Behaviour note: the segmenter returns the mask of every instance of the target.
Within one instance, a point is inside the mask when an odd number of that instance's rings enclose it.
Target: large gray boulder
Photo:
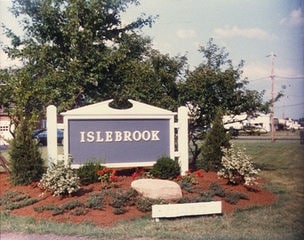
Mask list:
[[[182,192],[180,186],[175,182],[167,180],[153,179],[139,179],[137,180],[136,180],[131,183],[131,187],[141,194],[145,197],[156,199],[174,199],[181,198],[182,196]]]

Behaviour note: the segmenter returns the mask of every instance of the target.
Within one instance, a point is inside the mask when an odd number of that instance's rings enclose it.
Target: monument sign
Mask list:
[[[132,100],[128,100],[133,106],[127,109],[115,109],[109,106],[112,100],[102,102],[82,107],[61,113],[64,118],[64,154],[66,159],[70,154],[73,159],[73,166],[77,167],[89,161],[100,161],[109,167],[140,167],[151,166],[155,163],[157,159],[163,156],[168,156],[173,159],[178,158],[180,162],[182,172],[188,171],[188,149],[187,110],[184,106],[179,109],[180,114]],[[182,132],[184,136],[179,136],[179,142],[175,144],[175,127],[180,135]],[[174,122],[175,115],[178,115],[180,124]],[[175,149],[178,145],[178,150]]]

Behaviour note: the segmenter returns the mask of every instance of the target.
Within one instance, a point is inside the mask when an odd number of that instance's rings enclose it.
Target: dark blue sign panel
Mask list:
[[[107,163],[122,163],[126,162],[130,163],[135,162],[151,162],[155,161],[162,156],[170,156],[170,142],[169,119],[94,119],[90,120],[74,119],[68,121],[68,132],[69,137],[68,142],[69,144],[68,149],[69,153],[73,158],[73,164],[82,164],[92,159],[101,160]]]

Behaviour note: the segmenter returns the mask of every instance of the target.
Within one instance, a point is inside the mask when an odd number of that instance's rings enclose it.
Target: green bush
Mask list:
[[[67,165],[65,165],[64,161],[60,161],[59,160],[57,164],[53,164],[49,167],[47,171],[42,177],[38,185],[39,187],[43,189],[51,192],[55,196],[62,196],[69,195],[78,191],[79,188],[78,181],[77,173],[72,170],[70,166],[71,162],[70,160],[69,160]]]
[[[204,143],[201,148],[201,153],[199,156],[198,167],[206,170],[207,171],[218,171],[222,167],[221,162],[222,157],[223,153],[222,149],[230,146],[229,139],[230,139],[229,134],[227,134],[222,121],[222,114],[220,110],[217,110],[217,113],[213,122],[212,123],[212,128],[208,132],[205,139]]]
[[[38,146],[34,141],[31,134],[31,130],[29,130],[26,125],[21,127],[15,131],[15,137],[11,143],[11,147],[9,153],[11,161],[9,166],[11,171],[10,178],[11,183],[15,185],[28,185],[35,181],[39,181],[44,171],[43,160],[39,151]]]
[[[102,167],[101,164],[97,162],[88,162],[83,165],[77,170],[77,174],[82,185],[88,185],[94,183],[99,182],[97,171],[103,169],[103,165]]]
[[[149,172],[151,173],[153,177],[163,179],[173,179],[180,175],[180,167],[178,161],[172,160],[171,158],[167,157],[161,157],[161,158],[157,160],[157,161],[153,166],[152,170]]]

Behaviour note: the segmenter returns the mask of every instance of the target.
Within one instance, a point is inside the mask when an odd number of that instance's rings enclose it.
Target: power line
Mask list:
[[[293,104],[285,105],[275,106],[278,108],[288,107],[292,107],[304,105],[304,101],[303,103],[299,103]]]
[[[263,77],[254,79],[247,79],[250,81],[255,81],[267,79],[269,76],[267,76]]]
[[[277,78],[286,79],[304,79],[304,76],[300,77],[302,76],[298,77],[294,77],[282,76],[276,76]]]

